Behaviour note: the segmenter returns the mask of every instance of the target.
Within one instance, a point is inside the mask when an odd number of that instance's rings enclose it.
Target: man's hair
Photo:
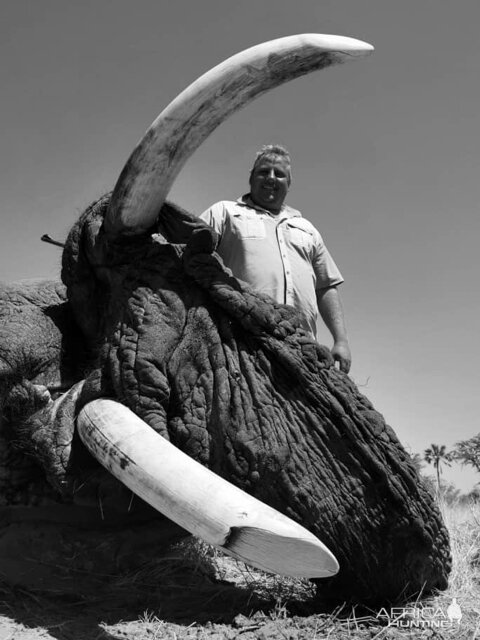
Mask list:
[[[288,166],[290,177],[291,182],[291,160],[290,155],[288,151],[284,146],[275,144],[268,144],[261,147],[261,148],[256,154],[252,169],[250,175],[251,176],[257,165],[262,161],[267,158],[277,157],[283,159]]]

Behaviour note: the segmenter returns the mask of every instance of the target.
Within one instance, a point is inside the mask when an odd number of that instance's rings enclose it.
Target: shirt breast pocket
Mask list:
[[[237,231],[240,237],[246,239],[264,239],[266,236],[265,226],[263,220],[254,218],[240,218],[234,217],[234,223]]]
[[[299,227],[292,225],[287,225],[287,231],[290,243],[295,247],[309,252],[313,245],[313,235],[308,231]]]

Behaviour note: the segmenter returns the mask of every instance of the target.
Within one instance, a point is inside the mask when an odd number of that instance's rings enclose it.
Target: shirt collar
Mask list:
[[[284,204],[278,214],[273,214],[267,210],[255,204],[251,198],[249,193],[246,193],[236,200],[237,204],[246,207],[254,209],[259,212],[267,214],[272,217],[280,218],[302,217],[300,212],[287,205]]]

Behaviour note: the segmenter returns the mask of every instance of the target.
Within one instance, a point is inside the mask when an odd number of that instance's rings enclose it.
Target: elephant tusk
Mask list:
[[[208,136],[229,116],[256,97],[288,81],[319,69],[370,53],[374,49],[370,44],[354,39],[335,35],[303,34],[273,40],[250,48],[229,58],[200,77],[169,104],[153,123],[135,149],[125,165],[115,186],[105,224],[107,233],[139,233],[152,226],[176,177],[187,160]]]
[[[226,481],[188,456],[156,433],[128,408],[113,400],[101,399],[90,402],[82,409],[77,419],[77,426],[80,437],[93,456],[113,475],[140,497],[189,532],[220,548],[228,554],[266,571],[297,577],[331,577],[338,572],[339,566],[335,557],[322,542],[302,526]]]

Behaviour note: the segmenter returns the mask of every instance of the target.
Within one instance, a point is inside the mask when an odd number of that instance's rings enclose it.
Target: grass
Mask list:
[[[454,504],[449,506],[441,504],[442,513],[451,537],[451,545],[453,562],[451,575],[448,590],[438,595],[436,601],[445,608],[450,604],[452,598],[456,598],[462,610],[462,617],[457,638],[480,638],[480,504],[473,504],[467,505]]]

